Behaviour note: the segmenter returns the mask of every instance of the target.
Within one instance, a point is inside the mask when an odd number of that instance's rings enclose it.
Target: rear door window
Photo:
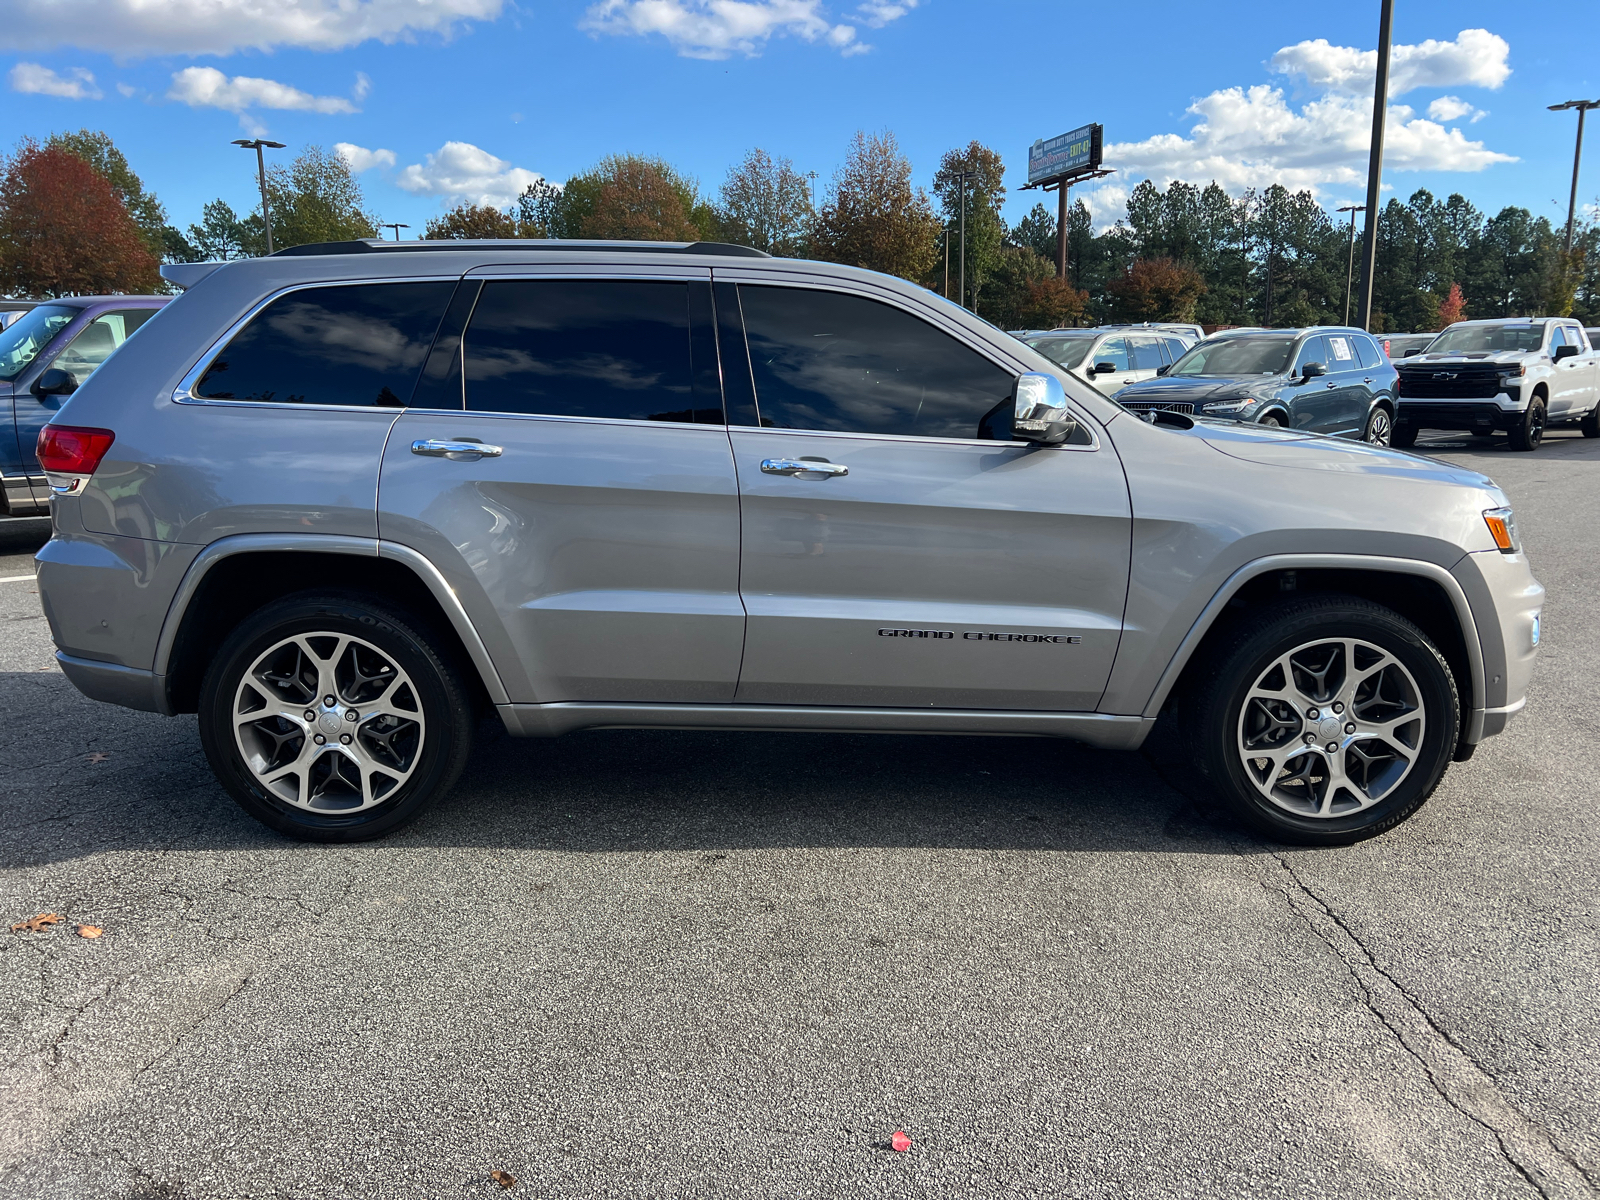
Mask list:
[[[401,407],[407,404],[445,307],[456,285],[453,280],[314,287],[292,291],[271,302],[222,350],[193,389],[197,398],[368,407]]]
[[[742,285],[739,290],[761,425],[780,428],[965,439],[989,438],[996,409],[1011,402],[1015,377],[954,337],[902,309],[864,297],[823,290]]]
[[[1358,359],[1352,335],[1330,334],[1324,337],[1328,358],[1325,363],[1330,373],[1338,371],[1347,371],[1355,369],[1361,365]]]
[[[467,409],[500,413],[669,422],[723,423],[720,398],[697,386],[691,335],[691,286],[705,291],[707,284],[650,280],[493,280],[486,281],[463,338]],[[695,322],[705,368],[713,367],[714,353],[707,298],[707,316]]]

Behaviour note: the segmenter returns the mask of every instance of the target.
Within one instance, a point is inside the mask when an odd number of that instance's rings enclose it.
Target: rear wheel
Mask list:
[[[1535,395],[1520,420],[1513,424],[1508,432],[1511,449],[1518,451],[1533,451],[1541,444],[1546,426],[1546,404],[1544,398]]]
[[[1370,444],[1389,447],[1392,441],[1394,429],[1392,419],[1387,409],[1380,406],[1373,409],[1369,416],[1363,440]]]
[[[348,842],[383,836],[416,818],[456,781],[470,749],[473,705],[455,670],[432,649],[414,618],[356,595],[330,594],[296,595],[271,603],[247,618],[222,646],[204,680],[199,709],[201,741],[217,778],[248,814],[284,834],[307,841]]]
[[[1413,625],[1388,608],[1354,597],[1320,597],[1286,604],[1235,636],[1216,654],[1192,704],[1200,770],[1242,821],[1276,840],[1313,845],[1344,845],[1388,830],[1414,813],[1434,790],[1450,761],[1458,738],[1459,700],[1453,677],[1437,648]]]

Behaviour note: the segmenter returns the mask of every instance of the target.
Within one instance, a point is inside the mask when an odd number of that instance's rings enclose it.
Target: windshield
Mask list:
[[[1027,344],[1060,365],[1070,370],[1077,368],[1085,358],[1097,335],[1087,336],[1058,336],[1027,339]]]
[[[22,315],[17,321],[0,333],[0,379],[12,380],[22,373],[51,339],[79,314],[76,308],[52,306],[39,306]]]
[[[1295,336],[1269,337],[1271,336],[1226,339],[1202,342],[1187,353],[1166,373],[1170,376],[1235,376],[1280,374],[1287,370]]]
[[[1535,352],[1541,349],[1544,341],[1545,326],[1543,322],[1513,325],[1462,325],[1450,327],[1427,347],[1430,354],[1446,352],[1491,352],[1504,351]]]

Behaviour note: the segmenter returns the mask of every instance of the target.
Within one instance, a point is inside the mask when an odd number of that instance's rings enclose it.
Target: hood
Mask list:
[[[1215,450],[1230,457],[1264,465],[1358,475],[1378,475],[1416,479],[1432,479],[1439,482],[1483,488],[1495,488],[1492,478],[1441,460],[1351,440],[1240,423],[1198,419],[1195,431]]]
[[[1445,363],[1456,364],[1520,364],[1529,358],[1540,357],[1541,351],[1524,351],[1506,350],[1494,352],[1475,351],[1420,354],[1407,357],[1395,362],[1396,368],[1409,366],[1418,367]]]
[[[1126,397],[1142,400],[1160,399],[1165,401],[1182,400],[1199,403],[1230,398],[1254,392],[1264,385],[1273,386],[1283,381],[1281,376],[1252,375],[1241,377],[1188,377],[1184,378],[1158,377],[1133,384],[1118,392],[1118,399]]]

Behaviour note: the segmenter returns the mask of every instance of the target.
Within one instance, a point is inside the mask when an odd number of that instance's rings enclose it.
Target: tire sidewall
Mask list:
[[[1349,605],[1313,607],[1266,624],[1237,644],[1231,656],[1220,663],[1201,709],[1201,750],[1203,770],[1233,808],[1256,829],[1278,839],[1303,844],[1339,845],[1373,836],[1394,826],[1414,812],[1432,793],[1452,759],[1459,733],[1459,697],[1449,668],[1432,644],[1409,622],[1377,606],[1354,600]],[[1421,694],[1425,715],[1424,738],[1410,773],[1380,802],[1349,816],[1323,819],[1302,816],[1280,808],[1260,793],[1248,774],[1237,750],[1238,726],[1245,695],[1277,657],[1307,642],[1351,636],[1384,647],[1409,671]]]
[[[1374,408],[1368,419],[1367,426],[1362,439],[1370,444],[1387,447],[1391,444],[1394,434],[1394,423],[1386,408],[1380,406]],[[1374,432],[1380,427],[1380,422],[1387,432],[1382,440],[1374,436]]]
[[[272,603],[245,620],[222,645],[203,681],[198,709],[202,745],[218,779],[246,812],[271,828],[305,841],[350,841],[381,836],[411,821],[453,783],[463,764],[471,731],[470,708],[449,668],[403,617],[356,598],[323,595],[292,597]],[[232,726],[233,701],[242,676],[267,649],[291,636],[317,632],[351,635],[371,643],[393,659],[410,678],[424,717],[424,736],[417,771],[377,806],[351,814],[313,813],[290,805],[261,786],[238,750]]]

